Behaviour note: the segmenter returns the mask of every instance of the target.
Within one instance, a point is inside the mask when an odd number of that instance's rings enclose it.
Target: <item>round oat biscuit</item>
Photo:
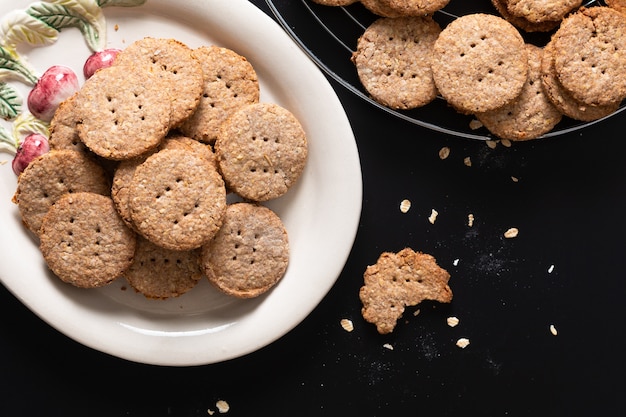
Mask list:
[[[74,102],[76,97],[76,93],[60,103],[49,125],[49,143],[50,149],[70,149],[84,152],[88,151],[85,145],[80,139],[77,128],[77,115],[74,106]]]
[[[621,102],[626,96],[626,27],[626,16],[610,7],[597,7],[583,8],[565,18],[553,37],[554,47],[555,70],[561,84],[578,101],[587,105],[600,106]]]
[[[80,193],[66,194],[55,203],[43,219],[40,240],[41,252],[49,268],[64,282],[83,288],[92,288],[104,286],[123,274],[132,263],[136,244],[136,236],[119,217],[110,197],[87,192]]]
[[[591,106],[581,103],[574,98],[560,83],[555,72],[554,65],[553,42],[551,41],[544,46],[541,65],[542,79],[542,84],[545,94],[560,112],[573,119],[587,122],[599,119],[608,115],[616,111],[619,107],[619,103],[614,103],[602,106]]]
[[[91,158],[82,152],[67,149],[65,150],[52,150],[33,160],[18,178],[17,188],[12,200],[18,205],[24,225],[35,234],[39,234],[42,220],[52,205],[64,194],[86,191],[104,195],[108,195],[110,191],[110,186],[104,169]]]
[[[360,0],[313,0],[313,2],[321,5],[330,6],[345,6],[350,5]]]
[[[379,2],[387,5],[390,9],[395,10],[403,16],[422,16],[431,15],[435,12],[445,7],[451,0],[379,0]]]
[[[250,203],[235,203],[228,206],[222,227],[215,238],[201,249],[201,266],[209,281],[226,294],[241,298],[257,297],[272,288],[285,274],[289,260],[289,252],[288,235],[280,218],[270,208]]]
[[[213,237],[221,225],[223,215],[226,209],[226,193],[223,181],[216,169],[207,159],[190,153],[183,149],[164,149],[152,155],[136,168],[129,189],[129,202],[132,222],[140,234],[157,245],[172,250],[189,250],[197,248]]]
[[[246,58],[227,48],[215,46],[202,46],[192,51],[193,56],[201,63],[203,74],[203,89],[199,105],[191,117],[180,126],[181,132],[187,136],[200,141],[213,144],[216,139],[220,126],[233,111],[245,105],[259,102],[260,89],[257,75],[253,67]]]
[[[126,271],[124,275],[128,283],[138,292],[150,299],[166,299],[180,296],[193,288],[203,276],[199,262],[199,250],[183,251],[174,251],[162,248],[139,236],[137,240],[134,261]]]
[[[118,65],[101,69],[88,79],[78,93],[74,104],[78,115],[78,131],[81,139],[91,151],[104,158],[116,160],[130,159],[157,147],[168,132],[170,116],[170,106],[163,80],[144,66],[124,66]]]
[[[531,22],[523,17],[512,15],[507,8],[507,0],[491,0],[492,4],[501,16],[519,29],[529,33],[536,32],[548,32],[553,30],[560,25],[561,20],[551,21],[548,20],[540,22]]]
[[[493,134],[502,139],[508,139],[517,141],[534,139],[548,132],[562,120],[562,114],[544,93],[541,77],[541,65],[543,48],[527,43],[526,48],[528,53],[530,69],[527,81],[520,94],[516,99],[500,108],[484,113],[477,113],[476,117]]]
[[[517,29],[503,18],[488,14],[477,13],[460,16],[443,29],[433,47],[432,70],[435,83],[441,95],[460,113],[472,113],[489,111],[502,106],[518,96],[526,81],[528,70],[528,61],[523,39]]]
[[[238,110],[223,124],[214,147],[219,168],[228,189],[247,199],[255,201],[265,201],[282,196],[293,186],[303,172],[308,152],[306,135],[300,123],[292,113],[283,107],[270,103],[249,104]]]
[[[436,98],[437,90],[432,76],[431,65],[432,48],[442,29],[430,16],[422,17],[380,18],[370,25],[359,39],[352,60],[356,67],[361,83],[374,100],[388,107],[396,109],[409,109],[423,106]]]
[[[176,39],[146,37],[131,44],[120,52],[114,61],[114,65],[146,65],[152,67],[166,82],[166,91],[169,96],[171,103],[170,128],[176,128],[196,110],[202,93],[203,75],[202,68],[197,59],[193,56],[191,48]]]
[[[505,0],[507,9],[512,15],[520,17],[535,23],[558,21],[562,20],[566,15],[580,7],[583,0]]]
[[[385,17],[402,17],[401,11],[391,8],[386,1],[382,0],[361,0],[360,3],[368,10],[372,13],[378,16]]]

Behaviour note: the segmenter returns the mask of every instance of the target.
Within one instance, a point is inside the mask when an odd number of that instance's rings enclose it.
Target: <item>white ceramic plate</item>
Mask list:
[[[301,179],[285,196],[267,204],[280,215],[289,233],[291,254],[288,272],[275,288],[257,299],[239,300],[217,293],[205,279],[188,293],[178,298],[162,301],[148,300],[136,293],[121,278],[105,288],[93,290],[78,289],[64,283],[49,273],[39,252],[37,240],[22,227],[17,207],[10,201],[17,185],[8,154],[0,154],[0,175],[0,207],[2,219],[0,238],[0,278],[7,288],[42,319],[68,336],[87,346],[127,360],[158,365],[183,366],[214,363],[247,354],[271,343],[299,324],[318,304],[338,278],[353,245],[361,210],[362,184],[358,152],[348,120],[335,93],[319,70],[278,25],[246,0],[148,0],[144,5],[132,8],[104,7],[108,30],[107,47],[121,47],[145,36],[177,38],[191,47],[214,44],[230,48],[248,58],[259,75],[262,101],[274,102],[292,111],[301,121],[309,139],[309,161]],[[56,44],[28,51],[28,63],[41,71],[54,64],[69,65],[82,74],[82,65],[90,53],[80,31],[69,28],[61,31]],[[28,7],[30,1],[13,1],[0,4],[0,17],[12,9]]]

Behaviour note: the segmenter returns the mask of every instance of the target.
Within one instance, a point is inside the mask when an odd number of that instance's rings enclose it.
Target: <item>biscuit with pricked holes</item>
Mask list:
[[[580,102],[573,97],[561,84],[556,74],[554,67],[553,41],[549,41],[544,47],[541,64],[542,83],[543,89],[546,95],[556,108],[565,115],[575,120],[590,122],[604,117],[616,111],[619,107],[619,103],[615,103],[602,106],[590,106]]]
[[[516,27],[526,32],[548,32],[553,30],[559,26],[561,20],[536,22],[531,22],[523,17],[516,16],[510,13],[507,8],[507,0],[491,0],[491,2],[499,14]]]
[[[421,17],[379,18],[368,27],[358,41],[356,50],[352,56],[361,83],[374,100],[388,107],[396,109],[410,109],[424,106],[436,98],[437,90],[432,75],[431,66],[432,48],[442,28],[431,17]]]
[[[240,298],[249,298],[256,297],[268,291],[284,276],[289,262],[289,246],[287,232],[280,218],[270,209],[260,205],[248,203],[235,203],[228,206],[221,229],[209,243],[202,247],[201,258],[201,266],[209,281],[224,293]]]
[[[476,13],[462,16],[454,20],[444,28],[435,43],[433,49],[432,68],[435,84],[443,98],[458,111],[465,114],[488,111],[503,106],[518,96],[526,82],[528,71],[527,53],[524,47],[525,43],[517,29],[503,18],[491,14]]]
[[[40,238],[40,248],[45,261],[54,274],[65,282],[81,288],[92,288],[101,287],[120,277],[132,263],[136,244],[136,235],[124,223],[119,216],[110,197],[87,192],[66,194],[53,205],[43,219]]]
[[[121,51],[115,59],[114,65],[146,65],[167,82],[164,87],[169,97],[171,111],[170,118],[170,129],[177,127],[184,121],[189,118],[197,108],[202,92],[203,74],[201,65],[192,53],[192,49],[185,44],[177,40],[169,38],[158,38],[146,37],[132,43]]]
[[[85,191],[106,195],[110,193],[110,185],[104,169],[92,158],[80,151],[67,149],[52,150],[33,160],[19,176],[16,192],[13,197],[13,202],[17,204],[24,224],[32,233],[39,234],[43,217],[54,203],[64,194]]]
[[[119,160],[134,158],[157,147],[168,133],[170,120],[170,99],[164,86],[165,82],[146,66],[126,66],[116,65],[99,70],[87,80],[77,95],[74,104],[77,114],[79,137],[91,151],[104,158]]]
[[[403,16],[424,16],[431,15],[435,12],[445,7],[451,0],[379,0],[380,3],[385,4],[391,9],[395,10]]]
[[[553,104],[544,92],[542,85],[541,65],[543,48],[527,43],[526,47],[529,58],[529,73],[527,81],[518,97],[511,102],[497,109],[487,112],[475,114],[478,119],[488,130],[499,138],[517,141],[535,139],[548,132],[562,119],[562,114]]]
[[[134,260],[124,275],[129,284],[138,292],[150,299],[164,299],[177,297],[187,292],[197,285],[203,275],[199,263],[199,250],[183,251],[175,251],[162,248],[139,236],[137,242]]]
[[[555,71],[561,84],[577,101],[592,106],[603,106],[621,102],[626,96],[626,34],[626,15],[608,7],[600,6],[596,7],[582,8],[566,17],[552,38]]]
[[[301,175],[306,163],[308,150],[305,132],[296,117],[287,109],[272,103],[258,103],[245,106],[238,110],[223,123],[215,147],[215,151],[220,171],[228,188],[245,199],[256,201],[265,201],[282,196],[294,185]]]
[[[260,90],[257,73],[247,59],[230,49],[213,45],[200,47],[192,51],[193,56],[201,63],[203,74],[203,89],[199,104],[195,112],[179,127],[183,134],[194,139],[211,144],[215,142],[221,124],[237,109],[245,105],[259,102]]]
[[[425,300],[436,301],[442,303],[450,303],[453,297],[452,290],[448,284],[450,277],[449,273],[438,265],[434,257],[428,254],[417,252],[408,247],[397,253],[386,252],[382,253],[375,264],[367,267],[364,276],[364,284],[360,289],[359,296],[362,303],[362,315],[365,320],[376,325],[377,331],[381,334],[391,333],[402,315],[406,307],[417,305]]]
[[[136,168],[128,190],[128,198],[132,222],[140,234],[157,245],[172,250],[191,250],[199,247],[214,236],[220,227],[226,208],[226,194],[224,183],[215,166],[207,159],[189,152],[184,149],[163,149],[150,156]]]

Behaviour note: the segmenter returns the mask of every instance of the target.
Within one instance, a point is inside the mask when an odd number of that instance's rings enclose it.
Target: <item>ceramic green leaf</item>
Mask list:
[[[0,37],[3,46],[9,49],[15,50],[18,44],[25,43],[35,46],[40,46],[53,44],[57,40],[58,34],[57,30],[41,21],[31,16],[23,10],[17,10],[9,13],[3,17],[0,23]]]
[[[14,137],[10,133],[4,126],[0,125],[0,151],[5,151],[15,155],[18,145],[18,144]]]
[[[28,135],[32,133],[38,133],[43,135],[49,138],[49,124],[35,117],[29,113],[21,113],[16,119],[13,124],[13,131],[12,133],[14,137],[19,138]]]
[[[60,32],[63,28],[74,27],[78,28],[84,36],[91,49],[96,49],[100,48],[100,29],[92,24],[93,20],[82,14],[83,9],[74,7],[70,8],[60,4],[55,4],[43,2],[38,2],[30,6],[26,11],[28,14],[52,27]]]
[[[6,120],[11,120],[17,117],[21,110],[22,100],[18,92],[11,86],[5,83],[0,82],[0,116]]]
[[[144,4],[147,0],[98,0],[97,2],[100,7],[133,7],[138,6]]]
[[[11,79],[18,79],[30,85],[35,85],[39,77],[30,68],[26,63],[25,64],[16,53],[4,47],[0,46],[0,80]]]

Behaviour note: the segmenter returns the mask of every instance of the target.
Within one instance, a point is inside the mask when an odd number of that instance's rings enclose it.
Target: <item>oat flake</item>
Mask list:
[[[438,215],[438,212],[434,209],[432,209],[431,213],[428,219],[431,224],[434,224]]]
[[[411,206],[411,201],[407,199],[404,199],[400,204],[400,211],[403,213],[407,213],[409,210]]]
[[[483,127],[483,123],[476,119],[474,119],[470,121],[469,125],[470,129],[475,130],[479,129],[479,128]]]
[[[517,228],[510,228],[504,233],[504,237],[508,239],[517,237],[519,232]]]
[[[450,153],[450,148],[448,147],[444,147],[440,149],[439,154],[440,159],[444,160],[445,159],[449,157]]]
[[[487,139],[486,144],[490,149],[495,149],[497,145],[497,141],[492,140],[488,140]]]
[[[551,324],[550,327],[550,331],[552,335],[557,336],[558,333],[554,325]]]
[[[459,324],[459,320],[457,317],[451,316],[453,317],[448,317],[446,321],[448,326],[453,327],[457,326]]]
[[[456,345],[457,346],[463,349],[467,347],[470,343],[469,339],[465,338],[461,338],[457,340]]]
[[[507,147],[511,147],[512,143],[510,140],[506,139],[502,139],[500,142],[503,146]]]
[[[216,402],[216,406],[220,414],[221,413],[226,413],[228,412],[230,408],[228,403],[227,402],[223,400],[220,400]]]
[[[341,326],[344,330],[348,332],[352,332],[354,330],[353,323],[351,320],[347,319],[342,319],[340,322]]]

